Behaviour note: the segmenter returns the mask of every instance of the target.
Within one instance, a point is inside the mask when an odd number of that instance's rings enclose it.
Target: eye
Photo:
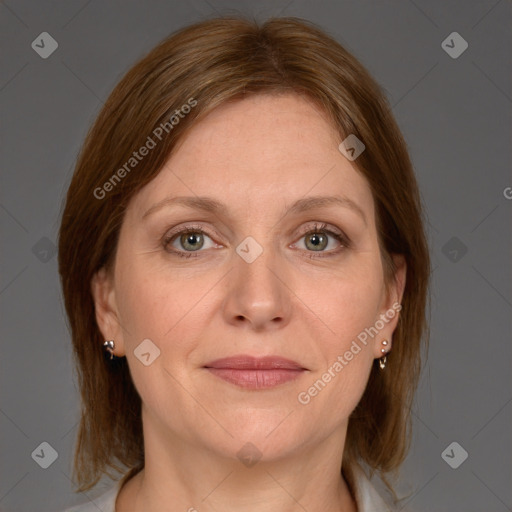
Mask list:
[[[171,234],[164,237],[163,244],[164,248],[168,251],[182,257],[195,257],[194,252],[200,252],[200,250],[204,248],[208,249],[217,246],[206,232],[201,227],[189,226],[179,231]],[[207,243],[209,239],[210,244]]]
[[[304,240],[301,248],[300,244],[293,244],[299,246],[298,248],[303,249],[309,252],[326,253],[330,253],[325,255],[326,256],[337,254],[344,248],[348,248],[350,243],[348,237],[342,232],[334,229],[327,229],[327,225],[323,223],[319,224],[315,224],[313,228],[308,230],[302,234],[301,241]],[[338,243],[337,248],[335,243],[331,239],[335,239]],[[320,257],[324,257],[323,253]]]
[[[292,244],[292,247],[299,245],[299,249],[312,253],[309,257],[324,257],[333,256],[350,246],[350,240],[344,233],[336,228],[327,229],[327,224],[321,223],[319,224],[315,223],[313,228],[306,231],[301,235],[302,247],[300,243]],[[180,230],[172,232],[165,236],[162,241],[163,248],[168,252],[184,258],[197,257],[202,249],[207,249],[221,246],[215,243],[207,232],[200,226],[188,226]],[[337,247],[332,247],[336,243],[331,240],[338,241]]]

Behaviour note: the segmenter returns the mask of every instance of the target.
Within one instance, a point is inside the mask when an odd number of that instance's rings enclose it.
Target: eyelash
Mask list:
[[[327,224],[323,223],[319,224],[315,223],[313,228],[306,231],[300,235],[300,238],[313,234],[326,234],[331,236],[337,240],[341,245],[340,247],[334,250],[328,251],[323,254],[321,253],[325,251],[319,251],[315,254],[316,251],[305,251],[313,253],[308,258],[319,258],[330,257],[338,255],[341,250],[350,248],[351,243],[348,237],[342,232],[337,232],[327,228]],[[178,232],[172,233],[164,237],[162,241],[162,245],[167,252],[171,253],[183,258],[198,257],[199,255],[194,252],[202,252],[201,250],[195,251],[180,251],[168,248],[169,244],[177,237],[188,233],[201,233],[213,238],[213,235],[206,231],[200,226],[191,225],[186,227]]]

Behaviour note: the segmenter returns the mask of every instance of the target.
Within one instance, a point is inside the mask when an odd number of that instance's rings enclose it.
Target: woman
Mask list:
[[[208,20],[186,28],[161,43],[130,70],[113,91],[86,139],[68,193],[59,236],[59,265],[83,403],[74,468],[81,492],[92,488],[109,468],[125,474],[121,481],[95,501],[70,510],[138,511],[291,510],[364,512],[389,509],[369,480],[376,470],[394,495],[386,474],[396,474],[410,443],[410,407],[420,371],[420,351],[424,340],[429,261],[418,190],[406,146],[381,90],[361,64],[333,39],[309,23],[293,18],[272,19],[260,26],[241,18]]]

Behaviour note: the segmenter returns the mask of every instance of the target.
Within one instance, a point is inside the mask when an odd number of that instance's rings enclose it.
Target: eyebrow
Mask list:
[[[210,197],[188,196],[179,196],[164,199],[152,206],[143,214],[142,219],[144,219],[161,208],[172,205],[182,205],[190,208],[227,216],[228,210],[224,204]],[[360,206],[349,198],[341,196],[313,196],[300,199],[293,203],[286,214],[295,214],[322,207],[335,206],[343,207],[349,209],[358,214],[367,226],[367,220],[364,212]]]

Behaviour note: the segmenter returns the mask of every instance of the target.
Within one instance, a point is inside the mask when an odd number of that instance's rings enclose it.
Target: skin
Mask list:
[[[141,397],[146,468],[123,487],[117,498],[116,511],[202,510],[207,511],[356,511],[356,505],[340,472],[348,418],[362,396],[375,358],[381,357],[382,340],[391,340],[399,315],[390,320],[344,368],[305,406],[297,401],[298,394],[309,389],[350,346],[354,339],[402,299],[406,269],[402,257],[395,256],[398,271],[388,290],[385,286],[383,265],[377,239],[374,203],[367,181],[338,149],[341,139],[319,109],[303,97],[292,95],[259,95],[219,107],[190,131],[160,173],[131,200],[122,225],[113,274],[100,271],[92,281],[97,321],[105,339],[115,339],[115,355],[126,356],[134,383]],[[307,371],[293,381],[265,390],[246,390],[218,378],[202,367],[211,360],[239,354],[277,355],[299,362]],[[225,204],[226,213],[212,213],[181,206],[163,206],[142,219],[144,212],[168,197],[209,196]],[[347,197],[359,206],[365,218],[345,206],[322,206],[309,211],[291,213],[288,206],[298,199],[318,195]],[[191,224],[205,229],[204,244],[181,245],[179,235],[166,246],[194,257],[184,258],[165,250],[163,236]],[[344,232],[351,242],[346,244],[329,235],[328,244],[315,251],[311,243],[316,222]],[[160,357],[147,367],[133,354],[136,347],[147,337],[160,349]],[[264,250],[251,264],[241,258],[235,248],[250,235]],[[260,461],[248,468],[236,455],[248,441],[262,453]]]

